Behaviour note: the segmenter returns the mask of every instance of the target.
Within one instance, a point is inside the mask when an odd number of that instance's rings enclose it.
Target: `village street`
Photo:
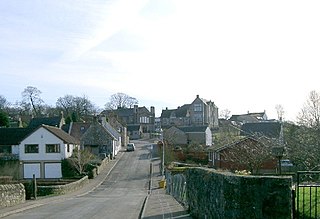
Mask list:
[[[138,218],[143,205],[144,200],[147,194],[150,159],[149,142],[135,141],[136,150],[132,152],[121,151],[116,164],[107,177],[101,178],[101,182],[95,188],[90,191],[85,191],[81,194],[76,193],[59,198],[55,197],[49,202],[39,202],[39,206],[35,206],[29,209],[9,215],[7,218],[23,218],[27,219],[46,218],[46,219],[53,218],[69,218],[130,218],[134,219]],[[107,174],[105,171],[103,174]]]

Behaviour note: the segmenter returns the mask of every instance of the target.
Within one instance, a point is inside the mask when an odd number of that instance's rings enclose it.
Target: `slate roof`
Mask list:
[[[240,135],[245,136],[255,135],[260,136],[265,136],[271,138],[279,138],[280,136],[281,126],[280,122],[260,122],[258,123],[246,123],[242,125]]]
[[[169,109],[162,110],[161,117],[162,118],[169,118],[174,115],[174,116],[178,118],[183,117],[187,117],[188,111],[190,107],[191,104],[184,104],[183,106],[176,108],[178,109],[173,109],[169,110]]]
[[[29,134],[31,133],[33,129],[27,128],[0,128],[0,145],[19,145],[22,140]]]
[[[80,141],[80,140],[83,135],[89,128],[91,124],[92,123],[77,122],[73,122],[71,123],[63,126],[62,129],[69,134],[75,138]]]
[[[186,126],[184,127],[177,127],[177,128],[186,133],[203,133],[207,130],[208,126]]]
[[[134,124],[136,125],[128,125],[127,127],[127,131],[131,132],[134,131],[139,131],[141,126],[138,124]]]
[[[55,127],[59,127],[60,125],[61,120],[61,116],[58,116],[54,117],[49,117],[37,118],[33,118],[30,122],[28,126],[30,128],[36,128],[44,124],[45,125],[47,125]]]
[[[80,144],[79,143],[79,141],[75,138],[67,133],[61,129],[56,127],[46,125],[42,125],[42,126],[35,130],[35,131],[42,127],[44,128],[53,134],[57,137],[64,141],[64,143]]]

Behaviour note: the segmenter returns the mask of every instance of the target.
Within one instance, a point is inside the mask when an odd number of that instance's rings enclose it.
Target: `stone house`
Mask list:
[[[169,144],[176,145],[187,145],[196,144],[204,146],[211,146],[212,144],[212,134],[211,129],[207,126],[196,126],[178,127],[172,126],[164,131],[163,135],[165,142],[166,140]]]
[[[176,109],[168,109],[162,110],[161,117],[161,124],[162,128],[172,127],[173,125],[178,127],[181,126],[185,127],[186,126],[208,126],[212,130],[218,128],[219,124],[218,117],[218,107],[211,100],[209,101],[199,97],[198,94],[191,104],[186,104]]]
[[[142,133],[151,133],[155,131],[155,109],[152,105],[150,108],[150,112],[146,107],[139,107],[139,106],[135,104],[133,108],[119,108],[115,110],[106,110],[101,113],[100,116],[104,116],[108,118],[116,116],[119,121],[125,126],[134,125],[140,125]]]
[[[113,158],[113,157],[117,155],[121,148],[121,135],[105,121],[101,125],[98,121],[96,117],[93,122],[81,137],[80,140],[82,150],[83,149],[88,149],[94,154],[98,156],[102,156],[102,154],[109,155]]]

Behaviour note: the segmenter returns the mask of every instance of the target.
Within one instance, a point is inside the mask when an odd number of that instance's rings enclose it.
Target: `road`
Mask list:
[[[89,193],[78,196],[71,196],[66,199],[56,200],[47,204],[37,207],[15,214],[11,215],[5,218],[17,218],[32,219],[43,218],[47,219],[54,218],[64,219],[83,218],[109,218],[116,219],[118,218],[135,219],[139,218],[139,214],[143,205],[144,200],[147,194],[149,173],[150,157],[150,150],[147,142],[135,141],[136,150],[132,152],[125,152],[117,164],[110,173],[100,185]]]

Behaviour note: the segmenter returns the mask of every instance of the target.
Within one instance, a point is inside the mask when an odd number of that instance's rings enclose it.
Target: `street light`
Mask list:
[[[163,130],[161,129],[160,131],[161,135],[162,149],[162,168],[161,175],[164,176],[164,154],[165,152],[164,147],[165,145],[163,135]]]

